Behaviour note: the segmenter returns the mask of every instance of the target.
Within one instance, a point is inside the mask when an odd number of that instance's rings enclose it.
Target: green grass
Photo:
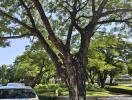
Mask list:
[[[108,91],[99,92],[93,91],[87,91],[87,96],[111,96],[112,94]]]
[[[132,95],[132,87],[129,87],[124,85],[121,85],[117,86],[110,86],[106,87],[106,90],[110,91],[114,93],[124,94],[131,95]]]
[[[91,90],[91,89],[86,92],[86,95],[89,96],[108,96],[117,95],[117,93],[112,93],[106,90],[107,89],[97,88],[96,87],[94,88]]]
[[[117,92],[117,94],[115,91],[115,93],[105,90],[107,89],[102,89],[97,86],[91,87],[92,86],[87,86],[87,90],[86,95],[89,96],[109,96],[121,94]],[[40,91],[38,88],[37,91],[36,91],[38,95],[43,96],[56,96],[56,93],[51,91]],[[62,88],[58,88],[58,95],[61,96],[68,96],[69,92],[68,94],[68,90],[64,87]],[[130,90],[132,90],[132,87],[130,87],[122,85],[120,86],[121,85],[117,86],[111,86],[111,87],[119,89],[117,88],[120,88]]]
[[[124,89],[131,90],[132,90],[132,87],[130,87],[123,85],[119,85],[117,86],[111,86],[111,87]]]
[[[88,96],[106,96],[117,95],[114,93],[112,93],[103,89],[99,91],[92,91],[94,90],[90,91],[87,91],[86,94]],[[46,92],[44,93],[40,93],[37,95],[44,96],[56,96],[56,94],[51,92]],[[63,92],[59,95],[64,96],[68,96],[68,91],[64,91],[66,92]]]

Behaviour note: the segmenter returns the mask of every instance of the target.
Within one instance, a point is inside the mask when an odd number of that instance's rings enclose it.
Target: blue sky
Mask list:
[[[8,64],[6,65],[11,64],[14,62],[14,61],[16,57],[17,56],[22,54],[25,50],[25,46],[30,44],[29,40],[27,39],[17,39],[13,40],[9,40],[11,41],[11,46],[9,47],[4,48],[0,47],[0,65],[3,64]]]

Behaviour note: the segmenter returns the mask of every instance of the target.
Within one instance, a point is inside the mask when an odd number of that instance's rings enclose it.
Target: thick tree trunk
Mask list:
[[[65,56],[63,61],[64,63],[65,69],[66,67],[67,78],[66,83],[68,87],[69,91],[69,96],[70,100],[86,100],[86,78],[87,80],[86,68],[88,61],[88,48],[90,41],[90,37],[89,37],[84,33],[88,33],[86,32],[85,32],[81,34],[81,44],[80,49],[77,55],[75,56],[68,54]]]
[[[89,76],[88,76],[92,85],[94,85],[94,73],[92,73],[92,70],[89,70]]]
[[[101,87],[102,88],[104,88],[105,84],[105,82],[104,78],[102,78],[100,79]]]
[[[113,85],[113,77],[114,76],[110,75],[110,85]]]
[[[84,78],[84,74],[81,74],[81,73],[77,75],[77,73],[71,73],[73,74],[69,75],[70,76],[69,79],[68,84],[69,94],[70,100],[85,100],[86,98],[86,90],[85,92],[86,88],[86,84],[85,86],[86,79]],[[83,71],[82,73],[84,73]]]
[[[67,77],[66,81],[65,81],[68,87],[69,91],[69,96],[70,100],[86,100],[86,86],[85,81],[86,83],[86,74],[85,70],[86,71],[84,66],[80,66],[82,65],[80,64],[74,60],[75,61],[73,61],[67,57],[67,59],[65,63],[65,67],[67,67],[66,71],[67,73]]]
[[[101,72],[99,70],[98,74],[98,77],[100,82],[101,88],[104,88],[106,79],[107,77],[107,71],[103,71]]]
[[[91,80],[91,84],[94,85],[94,79],[89,79]]]

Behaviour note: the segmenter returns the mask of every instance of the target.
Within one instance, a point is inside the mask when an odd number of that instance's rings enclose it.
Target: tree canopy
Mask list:
[[[123,33],[131,33],[132,21],[132,11],[131,6],[132,8],[131,0],[50,0],[46,1],[42,0],[4,0],[0,2],[0,24],[2,28],[0,31],[0,40],[1,44],[8,42],[7,39],[13,38],[19,38],[32,36],[37,38],[41,43],[44,48],[51,58],[55,65],[58,74],[61,78],[67,85],[69,88],[69,95],[71,100],[80,99],[85,100],[85,96],[86,94],[85,90],[86,72],[86,68],[88,61],[88,54],[87,56],[90,41],[96,30],[97,31],[103,31],[108,30],[108,26],[112,26],[112,30]]]

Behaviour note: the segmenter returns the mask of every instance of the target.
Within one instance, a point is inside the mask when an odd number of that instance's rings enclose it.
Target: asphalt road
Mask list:
[[[127,96],[121,95],[123,96],[119,95],[121,96],[102,96],[104,97],[98,96],[89,96],[85,99],[88,100],[132,100],[132,96]],[[55,99],[56,100],[69,100],[69,98],[64,96],[60,96]]]
[[[101,98],[95,99],[95,100],[132,100],[132,97],[123,97],[123,96],[111,96],[111,97],[101,97]],[[92,99],[91,99],[92,100]],[[94,100],[94,99],[93,99]]]

